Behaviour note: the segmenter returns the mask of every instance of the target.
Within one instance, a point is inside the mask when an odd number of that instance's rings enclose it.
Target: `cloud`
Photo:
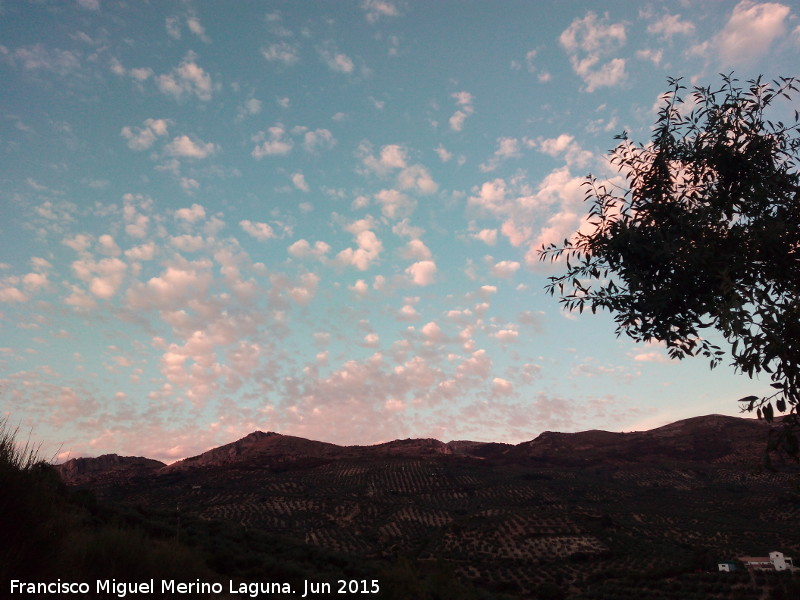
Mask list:
[[[255,98],[250,98],[245,101],[239,109],[237,115],[237,120],[239,120],[261,113],[263,106],[263,102]]]
[[[195,203],[190,208],[183,208],[176,210],[174,214],[175,218],[183,220],[193,224],[199,220],[205,219],[206,215],[204,207]]]
[[[386,0],[364,0],[361,4],[362,9],[366,12],[366,18],[369,23],[375,23],[382,18],[387,17],[395,17],[399,15],[399,12],[395,4]]]
[[[29,297],[16,287],[0,283],[0,303],[23,303],[28,302]]]
[[[375,194],[375,198],[381,207],[382,214],[388,218],[393,219],[407,217],[412,213],[417,203],[405,194],[397,190],[391,189],[385,189]]]
[[[512,157],[516,157],[520,156],[519,147],[519,142],[518,138],[502,137],[497,139],[498,146],[490,160],[478,167],[484,172],[494,171],[499,166],[502,161]]]
[[[335,260],[336,264],[347,266],[352,266],[361,271],[367,270],[378,258],[383,249],[383,245],[374,232],[368,229],[364,229],[355,234],[357,245],[357,249],[347,248],[338,253]]]
[[[440,343],[446,341],[447,337],[436,322],[431,321],[424,325],[420,330],[426,342],[435,343]]]
[[[433,179],[426,167],[420,164],[409,164],[408,151],[405,147],[397,144],[391,144],[383,146],[378,157],[372,154],[371,144],[364,142],[359,145],[357,152],[367,172],[371,172],[383,177],[396,173],[398,187],[405,190],[412,190],[427,195],[434,193],[438,190],[438,185]]]
[[[438,190],[438,185],[424,166],[416,164],[401,170],[397,177],[398,184],[403,189],[410,189],[426,195],[433,194]]]
[[[135,130],[128,126],[123,127],[120,134],[127,139],[128,147],[137,151],[148,149],[153,145],[157,138],[167,134],[169,124],[169,120],[148,118],[144,122],[144,126],[135,128]]]
[[[658,50],[648,49],[636,50],[636,57],[642,60],[647,60],[651,61],[654,65],[658,66],[660,64],[663,57],[663,50],[659,49]]]
[[[149,210],[153,203],[151,198],[138,194],[133,194],[127,193],[123,195],[123,213],[125,224],[125,231],[129,236],[140,239],[147,235],[148,228],[150,221],[150,217],[138,211],[141,210]]]
[[[85,253],[91,245],[92,237],[86,234],[77,234],[71,238],[66,238],[62,240],[62,244],[70,248],[79,253]]]
[[[442,162],[447,162],[453,158],[453,154],[447,150],[440,144],[435,150],[437,154]]]
[[[274,238],[277,237],[276,236],[271,226],[266,223],[260,222],[253,222],[249,220],[243,220],[238,223],[242,229],[251,236],[261,241]]]
[[[473,95],[465,91],[461,91],[451,95],[451,97],[455,99],[457,104],[460,108],[450,117],[449,122],[450,128],[454,131],[461,131],[468,116],[474,113],[473,100]]]
[[[484,349],[478,349],[471,354],[470,357],[461,362],[457,368],[457,375],[461,378],[476,378],[485,379],[491,372],[493,362]]]
[[[734,7],[732,14],[722,31],[714,37],[710,47],[715,49],[725,64],[749,63],[757,58],[766,54],[774,41],[786,33],[786,21],[791,11],[788,6],[776,3],[755,3],[748,0],[744,0]]]
[[[407,150],[402,146],[395,144],[391,144],[383,146],[378,157],[372,154],[370,144],[364,142],[359,145],[358,152],[361,156],[362,164],[370,171],[381,176],[384,176],[397,169],[404,169],[407,165]]]
[[[426,286],[432,284],[435,280],[435,276],[437,271],[437,267],[435,262],[431,260],[417,261],[404,271],[410,276],[412,282],[416,285],[421,286]]]
[[[539,138],[534,142],[528,140],[528,142],[536,146],[538,150],[553,157],[564,155],[567,165],[583,168],[589,165],[594,156],[591,152],[583,150],[579,144],[575,141],[573,136],[568,134],[562,134],[557,137],[547,139]]]
[[[128,289],[126,297],[129,306],[135,310],[151,309],[166,310],[172,310],[179,309],[186,305],[191,298],[206,298],[213,278],[211,271],[211,261],[201,260],[168,266],[160,276],[150,278],[146,283],[139,282],[133,285]]]
[[[280,41],[261,48],[261,54],[268,62],[280,62],[287,66],[294,64],[300,60],[297,47],[284,41]]]
[[[206,34],[205,29],[196,16],[191,16],[187,18],[187,26],[191,32],[204,42],[208,43],[211,41]]]
[[[48,71],[63,76],[67,76],[80,68],[80,54],[72,51],[56,49],[48,49],[42,43],[18,48],[10,53],[2,46],[3,54],[7,55],[12,65],[21,65],[23,69],[31,71],[37,70]]]
[[[368,284],[362,279],[360,279],[356,281],[356,283],[347,287],[359,298],[363,298],[367,297],[369,288]]]
[[[291,179],[294,186],[299,190],[305,192],[309,192],[310,189],[307,183],[303,174],[298,172],[291,175]]]
[[[124,254],[130,261],[148,261],[154,258],[156,250],[156,246],[154,242],[148,242],[148,243],[133,247],[126,250]]]
[[[117,256],[122,252],[112,236],[108,234],[103,234],[98,238],[98,242],[100,245],[100,251],[104,254],[110,256]]]
[[[693,33],[695,29],[694,24],[688,21],[681,21],[680,14],[672,15],[666,14],[661,18],[647,26],[647,32],[653,34],[657,35],[663,39],[670,39],[676,35],[689,35]]]
[[[414,259],[421,260],[427,260],[432,257],[432,253],[422,241],[418,239],[411,239],[400,252],[400,256],[405,259],[410,260]]]
[[[502,221],[500,231],[514,247],[527,247],[526,262],[530,268],[539,265],[537,250],[544,244],[560,243],[566,238],[570,238],[582,227],[586,227],[587,217],[584,205],[584,177],[573,177],[568,167],[564,166],[552,171],[533,190],[522,178],[516,177],[509,181],[499,178],[485,182],[479,188],[474,188],[475,194],[468,199],[468,206],[485,215],[491,215]]]
[[[199,100],[207,101],[211,99],[214,87],[210,76],[195,61],[197,56],[190,51],[179,66],[170,73],[158,76],[157,83],[161,92],[179,99],[187,95],[195,95]]]
[[[586,92],[592,92],[601,87],[609,87],[621,83],[626,77],[625,67],[626,63],[625,59],[615,58],[602,62],[611,54],[623,46],[626,41],[625,25],[621,23],[610,24],[607,17],[600,19],[590,10],[583,19],[575,19],[559,38],[560,43],[567,53],[575,73],[581,77],[586,85]]]
[[[300,239],[289,246],[288,253],[295,258],[311,258],[319,260],[323,259],[330,250],[331,249],[330,245],[322,241],[315,241],[313,248],[308,241],[304,239]]]
[[[355,66],[353,61],[347,54],[326,48],[321,51],[320,55],[324,63],[333,71],[348,74],[353,73]]]
[[[205,241],[202,236],[194,236],[187,234],[177,236],[173,236],[169,239],[172,245],[183,252],[197,252],[205,247]]]
[[[326,129],[317,129],[313,131],[305,131],[303,138],[303,144],[306,151],[310,153],[313,153],[321,149],[331,149],[336,145],[336,141],[332,133]]]
[[[123,282],[127,267],[126,263],[117,258],[107,258],[96,261],[88,257],[84,257],[72,262],[71,267],[77,278],[89,284],[89,290],[95,297],[107,300],[114,296]]]
[[[177,16],[165,17],[165,28],[169,37],[173,39],[181,39],[181,29],[179,19]]]
[[[174,138],[165,148],[165,152],[169,155],[179,157],[203,159],[213,154],[218,150],[218,146],[211,142],[207,143],[200,141],[196,141],[185,135]]]
[[[48,287],[49,283],[47,274],[31,272],[22,277],[22,284],[26,291],[33,293],[38,292]]]
[[[495,377],[492,381],[492,394],[499,396],[507,396],[513,394],[513,385],[511,382],[499,377]]]
[[[300,281],[299,285],[291,287],[288,291],[289,296],[293,301],[302,306],[309,304],[316,294],[319,281],[319,276],[313,273],[305,273],[300,276]]]
[[[497,239],[497,229],[484,229],[472,234],[473,238],[481,241],[486,244],[490,246],[496,245]]]
[[[501,261],[492,266],[491,271],[492,275],[499,278],[512,278],[514,275],[520,267],[520,263],[515,261]]]
[[[268,129],[268,135],[267,139],[255,147],[251,153],[254,158],[259,159],[265,156],[286,155],[292,150],[294,143],[291,139],[287,137],[287,133],[282,124],[276,124]],[[258,136],[254,136],[254,141],[261,142],[265,136],[264,132],[259,132]]]

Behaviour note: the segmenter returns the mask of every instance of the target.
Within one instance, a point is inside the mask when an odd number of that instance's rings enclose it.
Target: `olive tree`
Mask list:
[[[618,145],[610,151],[610,161],[626,184],[619,186],[589,175],[585,182],[585,199],[590,205],[587,225],[561,245],[542,246],[539,259],[565,259],[566,272],[550,278],[546,289],[570,311],[609,310],[614,316],[617,336],[624,334],[636,341],[661,341],[672,359],[701,355],[709,358],[711,368],[718,366],[727,352],[703,336],[704,330],[715,329],[727,340],[733,368],[753,378],[766,373],[775,392],[765,397],[742,397],[743,410],[756,410],[759,417],[771,422],[780,413],[785,413],[778,443],[797,459],[800,398],[800,177],[798,171],[800,120],[792,105],[799,81],[793,77],[767,82],[758,77],[744,85],[728,74],[717,89],[696,86],[689,92],[679,79],[669,79],[670,90],[663,96],[651,140],[645,144],[632,142],[626,132],[616,137]],[[784,112],[789,123],[771,119]]]

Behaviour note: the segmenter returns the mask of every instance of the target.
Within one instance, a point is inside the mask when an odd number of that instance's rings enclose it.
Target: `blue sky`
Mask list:
[[[521,442],[548,430],[637,430],[704,413],[738,414],[737,398],[766,391],[768,382],[751,381],[724,366],[710,372],[704,359],[670,362],[663,347],[616,338],[610,315],[567,315],[542,288],[559,267],[538,262],[537,248],[572,235],[586,214],[581,183],[588,173],[615,178],[605,158],[623,128],[637,141],[647,141],[668,76],[684,76],[688,84],[717,84],[719,72],[735,71],[738,77],[793,75],[800,44],[798,9],[780,3],[734,2],[390,2],[78,2],[0,2],[0,212],[0,412],[62,457],[117,452],[174,461],[261,429],[343,444],[369,444],[407,436]]]

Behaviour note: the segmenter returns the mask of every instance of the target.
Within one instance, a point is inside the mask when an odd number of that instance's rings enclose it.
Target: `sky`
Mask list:
[[[796,5],[752,2],[645,2],[415,1],[257,2],[0,1],[0,413],[56,459],[114,453],[175,461],[262,429],[345,445],[418,437],[520,443],[547,431],[640,430],[703,414],[739,415],[738,398],[766,393],[769,381],[749,380],[724,364],[712,372],[704,358],[670,361],[664,347],[616,337],[611,315],[569,314],[543,288],[565,265],[540,262],[537,249],[572,236],[589,211],[581,184],[589,172],[601,178],[619,177],[606,159],[623,129],[637,142],[648,141],[668,76],[683,77],[686,85],[718,85],[721,71],[742,79],[795,75],[800,45],[800,10]]]

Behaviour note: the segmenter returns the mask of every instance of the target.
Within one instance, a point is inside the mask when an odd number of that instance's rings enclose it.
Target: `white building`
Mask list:
[[[738,558],[747,568],[758,569],[773,569],[777,571],[794,570],[793,558],[784,556],[783,552],[775,551],[771,551],[767,557],[756,557],[746,556]],[[721,562],[719,570],[723,570]]]

